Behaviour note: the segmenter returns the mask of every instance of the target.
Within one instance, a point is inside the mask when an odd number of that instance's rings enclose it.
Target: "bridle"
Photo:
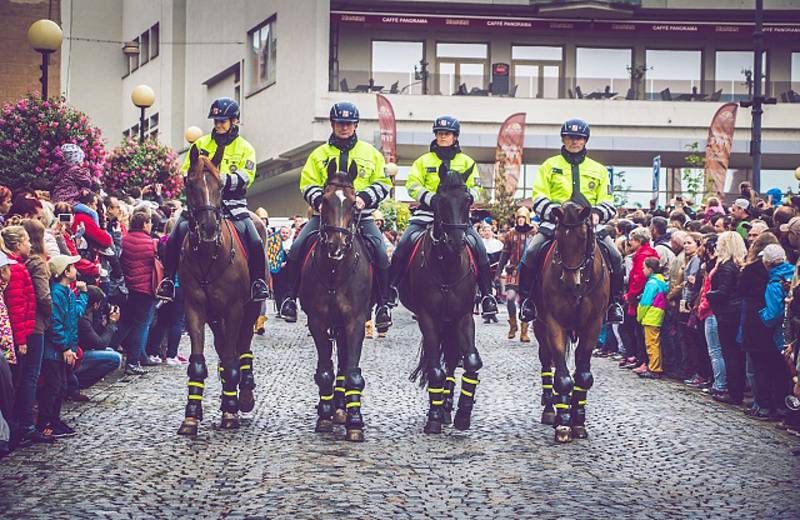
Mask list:
[[[194,207],[188,205],[186,210],[190,231],[199,242],[201,242],[199,231],[198,213],[207,212],[213,213],[215,221],[217,223],[215,235],[213,242],[220,243],[221,237],[222,213],[221,207],[208,204]]]
[[[559,242],[557,238],[553,251],[553,264],[562,270],[561,281],[565,283],[565,273],[576,273],[577,271],[580,287],[587,287],[582,292],[588,294],[592,280],[592,274],[591,265],[594,259],[594,253],[597,246],[595,238],[595,232],[590,222],[591,216],[577,224],[565,224],[559,221],[558,226],[564,227],[571,230],[585,226],[587,230],[586,245],[581,259],[579,263],[575,265],[567,265],[564,260],[559,249]]]
[[[450,245],[450,241],[447,232],[450,230],[461,230],[466,231],[470,226],[469,222],[459,223],[446,222],[441,219],[436,211],[434,209],[434,216],[435,222],[430,231],[430,236],[432,243],[436,246],[443,244],[446,245]],[[438,237],[435,230],[441,227],[442,234]],[[462,243],[466,242],[464,237]]]
[[[332,260],[341,260],[349,254],[353,247],[358,227],[360,223],[361,213],[357,211],[354,204],[351,209],[351,214],[350,223],[347,228],[324,223],[322,212],[320,212],[320,239],[325,246],[328,258]],[[331,255],[330,236],[328,236],[333,233],[339,233],[343,235],[344,239],[344,245],[341,258],[335,258]],[[352,186],[335,182],[328,182],[326,187],[331,186],[339,188],[352,188]]]

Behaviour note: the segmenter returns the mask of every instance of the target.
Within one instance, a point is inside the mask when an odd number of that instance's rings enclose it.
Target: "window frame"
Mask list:
[[[370,39],[369,56],[369,78],[374,79],[375,72],[373,69],[374,47],[374,42],[403,43],[418,43],[422,45],[421,60],[424,61],[425,59],[427,48],[427,42],[425,39],[419,40],[397,39],[378,38],[374,37]],[[422,80],[414,80],[413,82],[407,85],[399,86],[398,90],[402,93],[402,89],[419,83],[422,91],[428,90],[427,87],[423,90]],[[391,86],[384,85],[384,90],[388,89]],[[430,70],[427,74],[431,75]],[[402,71],[398,71],[400,74]]]
[[[153,25],[152,25],[148,31],[150,34],[150,59],[151,61],[160,55],[160,22],[157,22]]]
[[[721,52],[739,52],[756,53],[752,48],[736,48],[722,47],[714,49],[713,63],[714,69],[714,76],[712,92],[718,90],[717,86],[720,81],[717,76],[717,54]],[[766,94],[770,86],[770,54],[769,49],[765,48],[763,50],[764,55],[762,72],[764,76],[762,88],[762,94]],[[734,99],[732,96],[730,100],[732,102],[749,99],[746,96],[740,99]],[[743,75],[740,83],[746,82]],[[725,93],[723,90],[722,100],[725,100]],[[730,96],[736,95],[735,92],[731,92]],[[732,80],[721,80],[727,82]]]
[[[573,79],[573,89],[579,86],[577,82],[579,78],[578,73],[578,49],[613,50],[628,50],[630,54],[629,68],[636,66],[635,59],[635,47],[622,45],[617,46],[613,45],[576,45],[574,48],[575,76]],[[627,90],[633,87],[633,79],[629,71],[626,70],[628,83],[625,89]],[[586,92],[583,97],[592,93],[590,92]],[[621,89],[617,92],[621,94]]]
[[[139,56],[140,68],[146,64],[150,61],[150,34],[148,30],[139,35],[140,48],[139,51]]]
[[[483,83],[480,90],[489,90],[489,84],[491,81],[491,41],[440,41],[438,40],[434,42],[434,50],[436,63],[435,70],[435,86],[434,93],[438,95],[452,95],[456,93],[461,83],[461,76],[460,69],[462,64],[483,64]],[[438,54],[438,44],[451,44],[482,45],[486,45],[486,58],[475,58],[441,57]],[[454,92],[447,94],[441,93],[441,79],[440,66],[445,63],[454,65],[454,77],[455,87]]]
[[[245,94],[246,99],[268,88],[277,82],[277,25],[277,12],[267,18],[263,21],[247,31],[247,50],[245,62],[248,71],[252,70],[256,71],[254,79],[258,76],[256,67],[254,69],[254,62],[258,57],[253,48],[253,36],[267,26],[272,25],[270,32],[271,37],[267,42],[274,42],[275,49],[274,53],[275,57],[274,64],[274,77],[270,78],[263,82],[246,85]],[[270,66],[267,64],[267,72],[269,73]],[[256,60],[255,66],[259,66]]]
[[[707,83],[705,69],[706,50],[702,48],[690,47],[683,48],[665,47],[657,45],[656,47],[645,46],[644,51],[644,66],[648,67],[647,54],[648,51],[667,51],[690,52],[700,52],[700,76],[699,80],[700,87],[697,91],[701,94],[711,95],[714,92],[707,92],[705,87]],[[647,99],[648,94],[657,94],[660,92],[648,92],[647,88],[648,76],[646,69],[642,79],[643,83],[643,88],[642,95]],[[656,81],[665,81],[663,80],[653,80]]]
[[[537,67],[538,71],[537,82],[537,95],[532,98],[525,97],[525,99],[544,99],[544,67],[555,66],[558,68],[558,86],[555,100],[556,99],[563,97],[564,69],[564,65],[566,58],[566,49],[564,45],[542,45],[530,43],[518,43],[512,42],[511,47],[510,80],[511,88],[518,83],[515,71],[517,65]],[[539,59],[513,59],[513,47],[542,47],[559,48],[561,51],[561,61]],[[516,97],[521,97],[518,92]]]

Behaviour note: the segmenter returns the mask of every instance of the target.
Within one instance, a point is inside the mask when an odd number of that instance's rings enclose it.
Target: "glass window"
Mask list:
[[[763,193],[772,188],[777,188],[785,193],[789,191],[797,191],[797,181],[794,176],[794,172],[790,170],[765,170],[761,169],[761,190]]]
[[[534,60],[555,61],[562,62],[563,52],[562,47],[540,46],[520,46],[516,45],[512,47],[512,60]]]
[[[150,57],[150,48],[149,44],[150,40],[149,36],[149,32],[144,32],[140,37],[140,61],[141,65],[145,64],[149,61]]]
[[[437,48],[437,56],[439,80],[439,85],[438,93],[444,95],[462,94],[485,95],[489,92],[486,88],[488,45],[484,44],[438,43]]]
[[[157,23],[150,28],[150,58],[153,59],[159,55],[160,39],[160,31],[159,24]]]
[[[721,100],[732,101],[747,99],[750,95],[752,87],[748,85],[748,72],[752,73],[754,65],[753,51],[717,51],[715,57],[715,91],[721,91]],[[762,70],[766,77],[766,51],[762,56]],[[765,78],[761,79],[763,88]]]
[[[462,58],[485,59],[488,55],[488,45],[483,43],[437,43],[437,58]]]
[[[800,91],[800,52],[791,52],[791,86],[790,88],[796,92]]]
[[[276,58],[277,54],[276,45],[276,37],[275,30],[276,20],[274,17],[248,33],[249,49],[248,59],[250,63],[250,90],[252,91],[272,83],[276,80]]]
[[[372,50],[371,77],[373,81],[373,89],[377,90],[378,85],[391,93],[403,93],[420,94],[422,90],[421,80],[416,79],[419,73],[420,63],[423,59],[423,42],[387,41],[372,41]]]
[[[129,57],[129,70],[131,73],[138,69],[139,67],[139,54],[135,54],[130,56]],[[133,41],[138,44],[139,43],[139,39],[138,37],[133,40]]]
[[[662,91],[665,99],[678,97],[682,95],[690,100],[691,94],[699,94],[702,90],[701,80],[702,54],[700,50],[646,50],[646,89],[647,99],[662,99]],[[668,88],[669,92],[663,92]]]
[[[576,60],[575,97],[595,97],[600,98],[618,94],[625,95],[631,84],[629,71],[632,61],[632,49],[591,48],[580,48],[576,48]]]

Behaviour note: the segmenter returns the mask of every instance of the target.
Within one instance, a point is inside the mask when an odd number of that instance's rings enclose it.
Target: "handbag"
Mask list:
[[[151,279],[151,287],[153,294],[156,294],[158,286],[160,285],[164,277],[164,268],[162,263],[158,257],[157,245],[156,242],[153,242],[154,252],[155,250],[154,258],[154,262],[152,274]]]

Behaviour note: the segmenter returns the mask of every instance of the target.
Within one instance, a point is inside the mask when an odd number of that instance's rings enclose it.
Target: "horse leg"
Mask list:
[[[333,406],[334,404],[334,424],[344,425],[346,421],[346,417],[345,386],[347,358],[346,341],[343,330],[337,329],[335,333],[337,356],[337,374],[335,380]]]
[[[220,429],[237,429],[240,425],[239,417],[238,388],[240,380],[240,362],[237,351],[239,332],[242,325],[243,308],[234,308],[229,310],[229,314],[223,322],[215,325],[215,343],[220,360],[220,377],[222,385],[222,391],[220,408],[222,415]]]
[[[429,410],[426,424],[424,428],[425,433],[439,434],[442,430],[442,425],[445,421],[444,412],[444,394],[445,372],[438,364],[438,360],[435,360],[435,365],[428,368],[428,378]]]
[[[454,392],[456,384],[455,371],[455,366],[451,367],[447,366],[446,376],[443,391],[444,400],[443,411],[443,424],[447,425],[452,424],[452,413],[454,405]]]
[[[475,346],[474,333],[474,323],[471,315],[467,315],[458,325],[457,329],[458,341],[463,353],[463,362],[464,372],[461,379],[461,393],[458,404],[458,408],[454,420],[454,427],[459,430],[466,430],[470,428],[472,410],[474,405],[476,388],[479,383],[479,371],[483,365],[479,354]]]
[[[204,380],[208,376],[208,372],[203,353],[204,349],[204,335],[205,315],[193,306],[187,306],[186,313],[186,321],[191,343],[191,353],[187,370],[188,378],[188,400],[185,410],[185,417],[178,431],[179,435],[197,436],[199,424],[203,417],[202,402],[204,387]]]
[[[602,322],[599,321],[586,329],[581,336],[575,355],[575,361],[576,367],[574,375],[575,386],[574,386],[571,404],[572,437],[583,439],[589,437],[585,426],[587,397],[588,391],[593,385],[593,376],[590,369],[591,353],[594,349]]]
[[[554,372],[552,364],[552,359],[551,348],[547,341],[546,334],[542,332],[543,326],[538,322],[534,322],[534,328],[539,344],[539,358],[541,365],[541,384],[542,388],[541,405],[544,407],[542,412],[541,419],[542,424],[554,425],[556,413],[555,415],[553,388]]]
[[[249,412],[253,410],[255,402],[254,390],[256,386],[253,369],[254,363],[254,355],[251,350],[252,334],[253,327],[246,326],[257,317],[261,306],[255,303],[251,303],[246,306],[244,324],[245,326],[241,327],[238,345],[240,378],[239,387],[239,409],[243,412]]]
[[[364,424],[361,409],[361,402],[365,384],[359,365],[361,353],[365,333],[364,324],[367,318],[362,319],[353,319],[345,328],[347,358],[346,363],[345,393],[346,409],[346,440],[353,442],[364,442]]]
[[[573,381],[570,376],[566,361],[566,351],[568,339],[561,327],[554,323],[547,323],[547,343],[551,349],[551,353],[555,367],[553,384],[555,412],[555,442],[560,443],[570,442],[571,438],[571,429],[570,406],[573,387]]]
[[[318,355],[317,366],[314,378],[319,390],[319,401],[317,405],[318,418],[314,432],[333,432],[334,398],[334,374],[332,362],[332,342],[327,329],[321,321],[309,315],[309,321],[308,325],[314,340]]]

